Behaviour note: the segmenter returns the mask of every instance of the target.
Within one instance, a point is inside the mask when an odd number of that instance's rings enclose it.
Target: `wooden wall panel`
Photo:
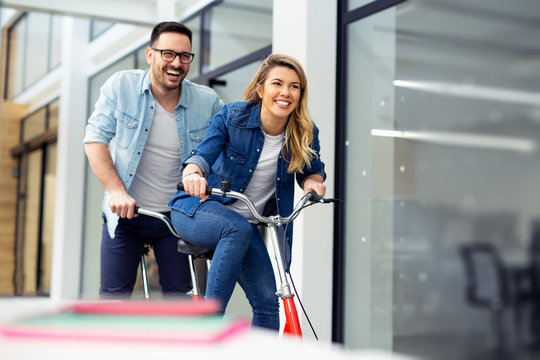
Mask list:
[[[17,159],[11,156],[10,150],[19,143],[19,128],[20,120],[27,110],[24,106],[3,102],[0,107],[0,295],[13,295],[14,248],[15,236],[16,204],[17,196],[17,177],[14,176],[14,171],[18,169],[18,163]]]

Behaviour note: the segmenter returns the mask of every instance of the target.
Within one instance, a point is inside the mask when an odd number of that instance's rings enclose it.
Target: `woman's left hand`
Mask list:
[[[310,175],[304,180],[303,185],[303,189],[305,194],[309,192],[309,191],[313,191],[319,196],[324,197],[326,192],[326,186],[323,182],[323,178],[319,175]]]

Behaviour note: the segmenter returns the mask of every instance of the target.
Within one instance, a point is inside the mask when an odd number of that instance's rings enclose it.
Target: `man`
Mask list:
[[[212,89],[192,83],[185,79],[194,56],[191,52],[191,30],[178,22],[162,22],[154,27],[151,35],[150,44],[145,53],[150,68],[146,71],[138,70],[121,71],[111,76],[103,86],[93,114],[89,118],[84,141],[86,154],[93,171],[106,190],[103,206],[104,220],[101,249],[101,275],[100,296],[105,297],[125,297],[131,295],[135,281],[140,258],[144,250],[145,241],[152,244],[158,265],[161,288],[166,295],[185,293],[191,289],[191,283],[187,256],[177,252],[176,247],[177,240],[160,220],[134,214],[135,205],[170,215],[167,203],[175,192],[181,163],[203,138],[211,118],[224,104]]]

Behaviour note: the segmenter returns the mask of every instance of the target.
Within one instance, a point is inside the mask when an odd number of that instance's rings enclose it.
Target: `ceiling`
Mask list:
[[[148,26],[164,20],[175,20],[189,13],[191,9],[199,9],[205,4],[212,2],[211,0],[94,0],[90,1],[86,0],[1,0],[0,7],[13,9],[23,11],[41,11],[69,16],[90,18],[100,20]]]

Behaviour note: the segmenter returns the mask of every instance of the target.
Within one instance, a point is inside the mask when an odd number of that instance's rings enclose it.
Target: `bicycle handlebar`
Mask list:
[[[243,201],[248,207],[256,219],[267,224],[286,224],[292,222],[298,215],[300,211],[295,211],[290,215],[286,217],[281,217],[280,215],[268,217],[262,215],[258,212],[253,203],[246,195],[235,191],[228,190],[229,185],[223,183],[221,189],[211,187],[207,185],[205,195],[213,195],[232,198]],[[310,191],[302,197],[295,208],[303,208],[308,202],[319,203],[330,203],[339,201],[338,199],[324,198],[318,195],[314,191]],[[182,181],[177,184],[177,190],[185,191]]]

